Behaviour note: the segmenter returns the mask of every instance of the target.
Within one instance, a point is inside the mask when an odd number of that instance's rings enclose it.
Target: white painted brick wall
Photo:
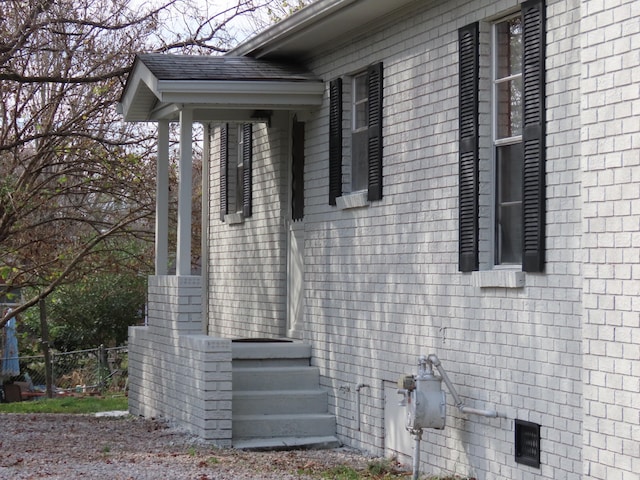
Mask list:
[[[548,241],[550,245],[546,274],[526,276],[525,289],[473,288],[470,276],[457,273],[457,29],[472,21],[483,20],[512,8],[513,2],[485,2],[486,9],[464,2],[449,2],[426,11],[419,8],[402,19],[396,19],[363,39],[354,38],[311,66],[327,81],[381,60],[385,66],[384,137],[384,199],[362,210],[340,211],[327,205],[327,106],[307,124],[306,213],[306,335],[314,344],[314,360],[323,370],[325,385],[336,392],[331,404],[339,416],[339,432],[349,443],[382,453],[383,380],[394,381],[401,373],[414,372],[418,354],[437,352],[465,401],[478,408],[496,408],[508,418],[493,420],[471,417],[465,420],[450,407],[450,425],[443,433],[429,432],[422,448],[432,471],[470,474],[479,478],[580,478],[581,415],[580,246],[581,223],[579,117],[579,25],[574,24],[579,12],[579,2],[549,2],[555,17],[549,22],[549,42],[554,44],[549,61]],[[513,461],[513,422],[514,417],[542,424],[542,470],[521,466]],[[362,383],[372,386],[362,391],[361,430],[356,431],[355,395],[338,387]]]
[[[426,433],[422,447],[424,471],[502,480],[639,478],[640,367],[639,298],[640,259],[639,58],[639,1],[547,0],[547,261],[544,274],[526,274],[524,288],[479,288],[470,275],[457,272],[458,184],[457,29],[478,20],[486,36],[488,20],[513,11],[519,2],[510,0],[474,2],[455,0],[446,2],[416,3],[413,10],[335,45],[309,66],[327,82],[382,60],[384,64],[384,199],[363,209],[341,210],[328,205],[328,92],[321,110],[306,114],[305,217],[305,313],[302,337],[313,344],[313,362],[321,368],[323,385],[331,390],[331,407],[338,417],[338,434],[349,444],[380,454],[385,453],[384,390],[402,374],[415,372],[418,354],[437,353],[464,401],[475,408],[497,408],[503,418],[491,419],[460,415],[450,403],[446,430]],[[255,128],[260,169],[254,178],[254,216],[240,228],[219,223],[216,142],[212,142],[211,197],[209,329],[217,335],[232,337],[283,334],[285,298],[284,215],[288,169],[287,127]],[[527,467],[514,462],[513,428],[515,418],[540,423],[542,439],[541,469]],[[360,419],[356,418],[355,385],[368,385],[360,391]],[[483,132],[487,132],[487,104],[482,105]]]
[[[244,220],[243,225],[230,225],[220,221],[219,141],[219,129],[214,129],[215,134],[211,144],[212,162],[210,184],[210,244],[208,264],[209,274],[209,333],[230,338],[247,337],[281,337],[285,335],[285,305],[286,255],[281,246],[286,244],[285,225],[285,209],[288,201],[286,188],[288,176],[287,161],[289,146],[287,141],[288,125],[286,114],[276,114],[272,119],[272,127],[268,128],[266,124],[253,124],[253,216]]]
[[[160,417],[179,424],[188,431],[221,446],[231,446],[231,340],[212,337],[202,334],[201,309],[202,290],[200,277],[157,276],[149,278],[148,327],[129,327],[129,406],[131,414],[149,417]]]
[[[584,220],[584,293],[583,348],[585,359],[584,416],[584,446],[583,453],[585,478],[637,480],[640,476],[640,384],[637,377],[640,372],[640,350],[638,346],[640,274],[640,136],[640,60],[638,53],[640,3],[631,1],[583,2],[581,106],[583,110],[581,135],[582,149]]]

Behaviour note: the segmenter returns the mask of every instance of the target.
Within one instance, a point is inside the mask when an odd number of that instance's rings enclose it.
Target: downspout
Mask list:
[[[357,427],[357,431],[361,431],[361,394],[360,392],[362,388],[366,388],[370,386],[365,384],[361,383],[356,386],[356,411]]]

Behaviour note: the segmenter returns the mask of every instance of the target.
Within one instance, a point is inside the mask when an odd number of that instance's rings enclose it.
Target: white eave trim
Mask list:
[[[228,55],[237,56],[244,56],[263,48],[268,44],[273,45],[287,40],[299,32],[304,30],[308,25],[316,23],[330,16],[336,12],[352,4],[359,0],[317,0],[309,5],[263,31],[251,37],[246,41],[242,43],[228,53]]]
[[[172,95],[191,94],[253,94],[257,93],[272,94],[278,94],[289,93],[297,95],[318,95],[322,96],[324,92],[324,86],[323,82],[298,82],[273,80],[267,81],[242,81],[233,80],[229,81],[213,80],[200,80],[196,81],[184,80],[174,80],[172,81],[160,80],[157,83],[156,95],[162,101],[167,101]]]
[[[218,106],[232,109],[236,108],[277,109],[287,109],[291,107],[315,107],[322,104],[325,88],[322,82],[309,83],[272,81],[268,82],[247,82],[211,81],[209,82],[173,82],[167,85],[163,83],[159,85],[159,99],[161,103],[166,104],[175,103],[190,104],[204,108]]]
[[[281,110],[315,108],[322,105],[325,89],[323,81],[312,82],[300,81],[281,81],[277,80],[261,81],[179,80],[157,80],[150,82],[138,77],[136,87],[129,90],[122,102],[122,112],[126,121],[151,121],[174,116],[176,110],[185,106],[198,109],[221,110],[255,109],[260,110]],[[147,110],[142,119],[142,111],[134,112],[134,103],[142,98],[141,88],[154,96],[156,100]]]

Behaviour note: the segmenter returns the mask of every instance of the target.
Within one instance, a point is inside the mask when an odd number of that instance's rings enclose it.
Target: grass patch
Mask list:
[[[28,401],[0,404],[0,413],[40,413],[63,414],[89,414],[107,411],[122,410],[128,410],[128,398],[124,396],[106,397],[88,397],[65,397],[49,399],[43,399]]]

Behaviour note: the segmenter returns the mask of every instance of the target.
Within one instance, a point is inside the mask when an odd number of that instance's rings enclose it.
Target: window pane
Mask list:
[[[496,25],[497,43],[496,47],[497,53],[497,71],[496,78],[498,79],[507,77],[518,74],[522,72],[522,26],[520,17],[515,17],[511,19],[500,23]]]
[[[522,143],[502,146],[497,148],[497,183],[498,187],[497,196],[499,203],[518,202],[522,202]]]
[[[352,191],[356,191],[366,189],[368,184],[368,131],[363,131],[352,134],[352,186],[351,184]]]
[[[518,77],[511,80],[501,82],[496,85],[497,105],[497,139],[513,137],[522,134],[522,78]]]
[[[497,227],[498,243],[497,264],[517,264],[522,262],[522,205],[518,203],[504,205],[499,207],[498,212],[499,219]]]
[[[359,103],[354,106],[354,130],[360,129],[368,126],[367,109],[368,111],[368,102],[366,101]]]
[[[367,78],[366,74],[360,74],[354,78],[354,98],[355,102],[363,100],[367,98]]]
[[[353,84],[354,88],[353,97],[353,113],[354,117],[353,122],[353,129],[357,130],[368,126],[368,109],[367,74],[360,74],[354,78]]]
[[[521,263],[522,238],[522,143],[518,143],[496,147],[496,235],[497,239],[496,252],[497,264],[512,263]]]

